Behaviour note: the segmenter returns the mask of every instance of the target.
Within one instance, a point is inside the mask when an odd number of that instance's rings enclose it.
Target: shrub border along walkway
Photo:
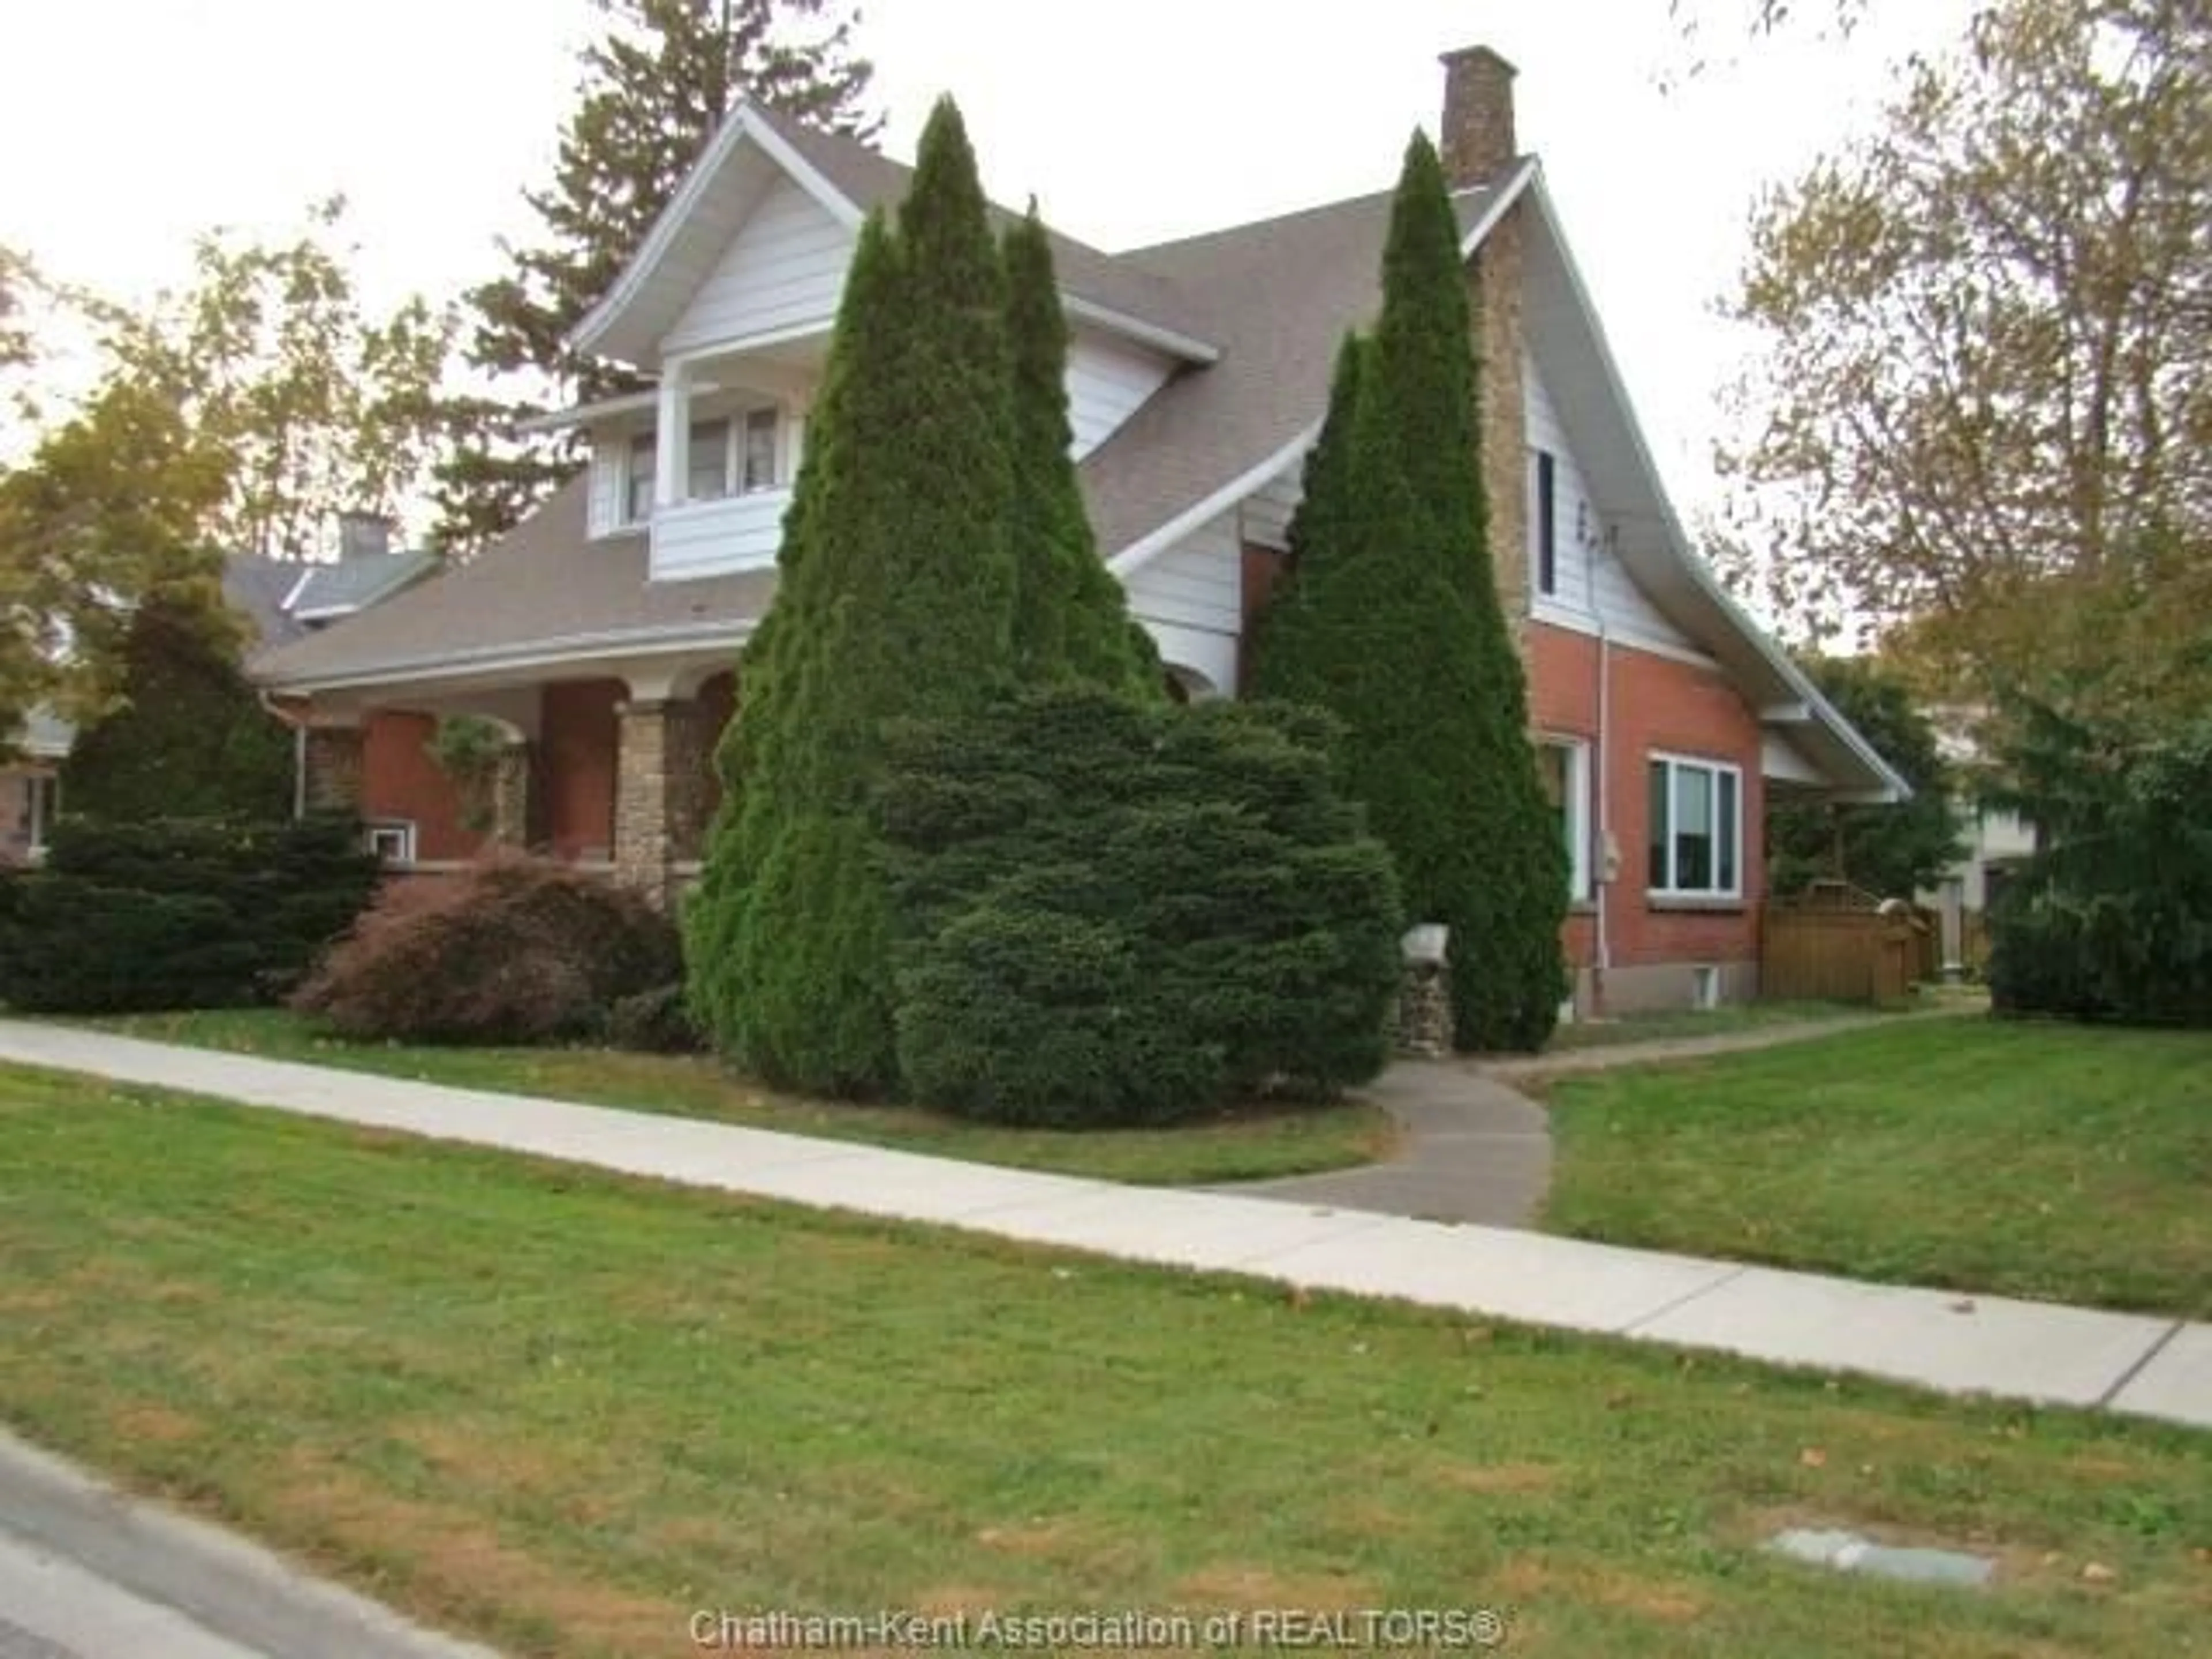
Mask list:
[[[0,1021],[0,1060],[192,1092],[343,1122],[489,1146],[685,1184],[1202,1270],[1237,1272],[1294,1287],[1380,1297],[1582,1332],[1726,1351],[1763,1361],[1863,1373],[1932,1389],[2118,1411],[2212,1428],[2212,1325],[1875,1285],[1480,1227],[1462,1227],[1234,1195],[1138,1188],[599,1108],[457,1090],[14,1021]]]

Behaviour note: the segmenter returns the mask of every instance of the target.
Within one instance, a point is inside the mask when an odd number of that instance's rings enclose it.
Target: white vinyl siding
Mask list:
[[[1234,694],[1238,640],[1242,622],[1242,555],[1233,511],[1209,522],[1139,570],[1127,583],[1129,608],[1152,631],[1168,665],[1197,671],[1222,695]]]
[[[653,580],[689,580],[773,566],[780,549],[783,519],[790,500],[788,489],[777,489],[661,508],[653,518],[649,572]]]
[[[1073,440],[1072,454],[1079,459],[1098,447],[1166,381],[1173,365],[1160,355],[1089,329],[1078,329],[1071,340],[1066,379]]]
[[[1526,406],[1526,440],[1531,458],[1525,472],[1529,547],[1526,550],[1531,592],[1536,590],[1536,538],[1540,520],[1535,454],[1548,453],[1553,459],[1554,558],[1553,590],[1534,600],[1540,617],[1592,629],[1601,617],[1608,629],[1629,641],[1689,650],[1693,644],[1651,604],[1606,543],[1606,526],[1572,444],[1533,358],[1523,362]]]
[[[1242,539],[1249,544],[1287,551],[1289,525],[1302,499],[1304,458],[1299,458],[1246,499],[1241,505],[1239,530]]]
[[[1204,526],[1139,569],[1128,581],[1130,607],[1141,617],[1176,624],[1235,635],[1242,623],[1242,557],[1232,515],[1224,515]]]
[[[854,244],[854,234],[788,179],[778,179],[737,232],[661,344],[666,353],[831,325]]]

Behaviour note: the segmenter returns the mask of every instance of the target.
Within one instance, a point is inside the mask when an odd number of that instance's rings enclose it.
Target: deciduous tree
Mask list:
[[[344,204],[334,198],[313,209],[306,231],[289,243],[268,246],[210,233],[196,245],[193,283],[140,311],[94,301],[117,377],[174,406],[199,442],[227,458],[226,487],[204,528],[224,549],[287,559],[323,553],[337,514],[359,509],[396,516],[422,493],[442,435],[437,403],[454,323],[416,296],[380,315],[365,306],[342,243]]]
[[[9,732],[29,707],[45,701],[79,720],[93,719],[111,706],[122,684],[124,644],[137,606],[158,597],[198,616],[218,635],[228,626],[220,594],[221,559],[207,529],[224,501],[228,483],[226,455],[187,422],[174,403],[138,380],[113,380],[102,386],[76,416],[49,432],[24,465],[0,477],[0,733]]]
[[[1875,135],[1823,161],[1761,208],[1736,313],[1765,332],[1765,351],[1745,387],[1748,430],[1728,458],[1749,490],[1735,562],[1801,631],[1893,628],[1932,682],[1982,701],[2010,688],[2087,677],[2114,651],[2111,619],[2128,620],[2133,652],[2168,658],[2196,638],[2179,597],[2203,593],[2212,546],[2212,13],[2193,0],[2001,0],[1978,16],[1964,52],[1912,67]]]

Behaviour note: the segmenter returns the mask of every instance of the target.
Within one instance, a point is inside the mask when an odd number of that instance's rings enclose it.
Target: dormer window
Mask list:
[[[777,442],[778,413],[773,407],[751,410],[744,416],[743,452],[741,456],[740,488],[744,493],[774,489],[777,483]]]
[[[641,524],[650,519],[655,493],[657,461],[654,434],[649,431],[634,435],[629,441],[624,501],[626,523]]]
[[[718,420],[693,425],[690,434],[686,500],[704,501],[717,499],[731,493],[729,483],[729,450],[732,424],[726,420]]]

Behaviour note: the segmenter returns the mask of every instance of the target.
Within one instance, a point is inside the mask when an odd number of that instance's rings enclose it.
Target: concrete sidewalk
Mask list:
[[[172,1088],[325,1119],[503,1149],[695,1186],[1196,1269],[1234,1271],[1299,1287],[1342,1291],[1578,1331],[1730,1352],[1763,1361],[1865,1374],[1937,1389],[2130,1413],[2212,1428],[2212,1325],[1948,1292],[1878,1285],[1478,1226],[1459,1226],[1232,1194],[1139,1188],[668,1117],[407,1082],[384,1077],[153,1043],[58,1026],[0,1020],[0,1060]]]
[[[497,1659],[490,1650],[434,1635],[378,1604],[317,1578],[240,1536],[122,1492],[76,1467],[0,1432],[0,1659],[112,1659],[124,1655],[160,1656],[160,1659],[295,1659],[311,1655],[346,1656],[346,1659]]]

